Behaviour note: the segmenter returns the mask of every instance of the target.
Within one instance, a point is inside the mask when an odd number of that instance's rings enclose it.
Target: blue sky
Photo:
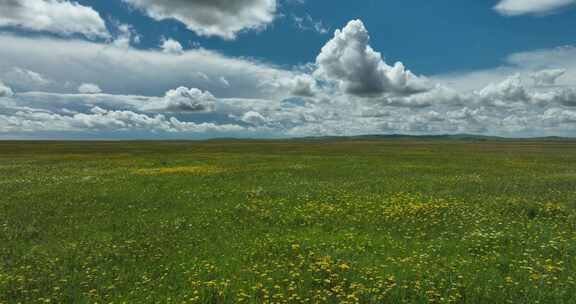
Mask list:
[[[202,138],[218,136],[273,137],[406,133],[417,134],[472,133],[508,136],[576,136],[576,0],[429,1],[403,0],[375,1],[265,0],[235,0],[207,2],[203,0],[77,0],[0,0],[0,44],[7,46],[0,50],[0,138],[83,138]]]
[[[233,42],[214,37],[202,37],[186,29],[186,25],[174,20],[154,21],[137,10],[131,9],[128,4],[117,1],[81,0],[82,4],[94,7],[108,20],[115,19],[135,26],[138,32],[146,33],[137,48],[155,48],[162,37],[171,37],[180,41],[184,47],[191,48],[196,43],[206,48],[220,51],[227,55],[252,57],[273,63],[288,66],[313,62],[319,50],[330,37],[334,29],[339,28],[352,19],[361,19],[370,31],[374,48],[381,51],[391,61],[409,62],[411,68],[425,74],[434,74],[456,71],[495,67],[502,64],[502,59],[511,53],[576,44],[576,9],[566,8],[551,15],[504,17],[492,9],[498,1],[470,1],[448,0],[437,2],[417,0],[363,1],[341,1],[327,9],[331,2],[319,0],[300,3],[293,1],[284,1],[278,13],[285,15],[277,19],[263,32],[246,32]],[[292,17],[304,17],[310,15],[315,21],[322,22],[329,31],[323,34],[310,30],[298,30]]]

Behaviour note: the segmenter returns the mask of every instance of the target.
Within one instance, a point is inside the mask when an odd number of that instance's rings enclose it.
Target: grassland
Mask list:
[[[430,141],[397,139],[393,140],[310,141],[116,142],[0,142],[0,303],[575,303],[576,292],[576,141]]]

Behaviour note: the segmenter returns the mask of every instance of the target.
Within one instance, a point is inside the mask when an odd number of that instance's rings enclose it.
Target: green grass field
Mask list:
[[[398,140],[157,142],[0,142],[0,303],[575,303],[576,293],[576,141],[438,141]]]

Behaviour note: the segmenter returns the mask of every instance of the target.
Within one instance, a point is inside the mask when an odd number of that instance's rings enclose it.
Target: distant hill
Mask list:
[[[466,141],[515,141],[536,140],[555,141],[576,140],[575,138],[560,137],[556,136],[543,137],[511,138],[495,136],[491,136],[468,134],[455,134],[433,135],[416,135],[394,134],[387,135],[369,134],[368,135],[348,136],[324,136],[312,137],[292,138],[292,140],[312,141],[335,140],[404,140],[402,139],[411,140],[443,140]]]

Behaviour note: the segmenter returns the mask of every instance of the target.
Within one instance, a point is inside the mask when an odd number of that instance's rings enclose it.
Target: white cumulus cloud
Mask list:
[[[98,85],[90,83],[82,83],[78,88],[78,92],[84,94],[97,94],[102,92],[102,91]]]
[[[398,62],[392,67],[385,63],[380,53],[373,50],[369,45],[370,37],[362,21],[358,20],[352,20],[341,30],[336,30],[334,36],[322,49],[316,60],[318,67],[315,73],[318,77],[338,82],[340,87],[348,93],[354,95],[366,96],[379,95],[384,93],[409,94],[426,91],[430,88],[427,81],[416,76],[405,68],[402,63]]]
[[[183,52],[183,48],[179,41],[169,38],[171,39],[166,39],[162,41],[161,48],[164,53],[173,54],[182,54]]]
[[[180,87],[169,91],[165,95],[163,101],[165,110],[173,112],[209,112],[214,111],[217,99],[208,91],[202,91],[196,88]]]
[[[218,36],[227,39],[234,39],[239,31],[251,29],[260,29],[274,20],[278,4],[276,0],[122,0],[142,10],[156,20],[173,19],[180,21],[184,24],[191,30],[201,35],[208,36]]]
[[[0,27],[15,27],[33,31],[41,31],[50,32],[65,36],[69,36],[73,34],[81,34],[89,38],[107,38],[109,35],[105,23],[98,13],[93,8],[81,5],[76,2],[64,0],[2,0],[0,3]]]
[[[262,125],[266,123],[267,121],[265,117],[259,113],[255,111],[248,111],[250,112],[246,112],[241,118],[241,122],[242,121],[249,124],[256,125]]]
[[[477,96],[479,97],[482,102],[487,103],[504,106],[508,103],[521,101],[525,101],[529,98],[524,86],[523,86],[521,78],[519,74],[517,74],[510,77],[499,83],[492,83],[487,86],[481,90],[477,92]]]

